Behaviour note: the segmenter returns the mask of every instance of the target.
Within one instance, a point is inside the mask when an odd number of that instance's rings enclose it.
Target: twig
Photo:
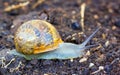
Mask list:
[[[0,60],[2,61],[2,65],[1,68],[7,68],[15,59],[16,58],[12,58],[12,60],[7,64],[5,64],[5,59],[6,61],[5,57],[2,57]]]
[[[103,66],[99,66],[99,69],[91,73],[91,74],[95,74],[105,69],[105,67]],[[111,65],[113,65],[116,61],[120,60],[119,58],[117,58],[113,60],[110,64]]]
[[[19,70],[20,66],[21,67],[22,64],[21,60],[16,68],[11,68],[10,71],[11,72]]]
[[[104,66],[99,66],[99,69],[98,70],[91,73],[91,74],[95,74],[103,70],[104,70]]]
[[[84,2],[81,6],[81,10],[80,12],[81,18],[81,22],[80,20],[81,23],[83,33],[84,31],[84,17],[86,5]]]
[[[32,7],[32,9],[36,8],[36,7],[41,4],[46,0],[38,0]]]
[[[16,58],[12,58],[12,59],[9,63],[4,66],[4,68],[7,68],[15,59]]]
[[[9,11],[17,9],[23,7],[27,6],[30,2],[28,0],[27,2],[21,3],[20,3],[17,5],[13,5],[9,6],[4,9],[5,12],[9,12]]]
[[[111,63],[112,66],[115,62],[120,60],[120,58],[118,58],[114,59]]]
[[[1,69],[2,68],[4,68],[5,64],[4,60],[5,62],[5,57],[1,57],[0,59],[2,63]]]

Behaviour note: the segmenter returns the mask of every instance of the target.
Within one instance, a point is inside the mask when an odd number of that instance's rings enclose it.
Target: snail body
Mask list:
[[[84,50],[92,47],[96,45],[92,45],[86,46],[86,45],[92,38],[96,33],[99,29],[98,29],[92,34],[81,44],[76,44],[63,42],[59,34],[55,28],[49,23],[45,21],[41,20],[30,20],[30,21],[23,23],[17,30],[15,34],[15,37],[14,38],[16,50],[11,50],[11,52],[9,53],[16,55],[21,56],[29,60],[32,59],[62,59],[67,59],[79,57],[83,55],[84,54]]]

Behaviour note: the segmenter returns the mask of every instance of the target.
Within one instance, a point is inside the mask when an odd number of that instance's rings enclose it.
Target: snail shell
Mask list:
[[[14,40],[16,49],[17,51],[22,53],[25,54],[36,54],[50,51],[55,50],[59,45],[59,44],[63,42],[61,39],[61,38],[59,34],[55,28],[49,23],[43,20],[30,20],[30,21],[23,23],[17,30],[15,34]]]

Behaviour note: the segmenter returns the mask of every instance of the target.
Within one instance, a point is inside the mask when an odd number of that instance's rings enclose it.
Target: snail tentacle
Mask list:
[[[100,28],[96,29],[85,41],[81,44],[80,45],[80,46],[85,47],[87,44],[93,37],[99,30]]]

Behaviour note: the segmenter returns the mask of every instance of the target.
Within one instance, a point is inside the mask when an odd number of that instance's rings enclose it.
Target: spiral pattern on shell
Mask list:
[[[14,40],[16,49],[17,51],[22,53],[25,54],[36,54],[45,52],[55,50],[59,45],[59,44],[63,42],[61,39],[61,38],[59,34],[55,28],[54,26],[53,26],[49,23],[45,21],[41,20],[30,20],[30,21],[23,23],[17,30],[15,34]]]

